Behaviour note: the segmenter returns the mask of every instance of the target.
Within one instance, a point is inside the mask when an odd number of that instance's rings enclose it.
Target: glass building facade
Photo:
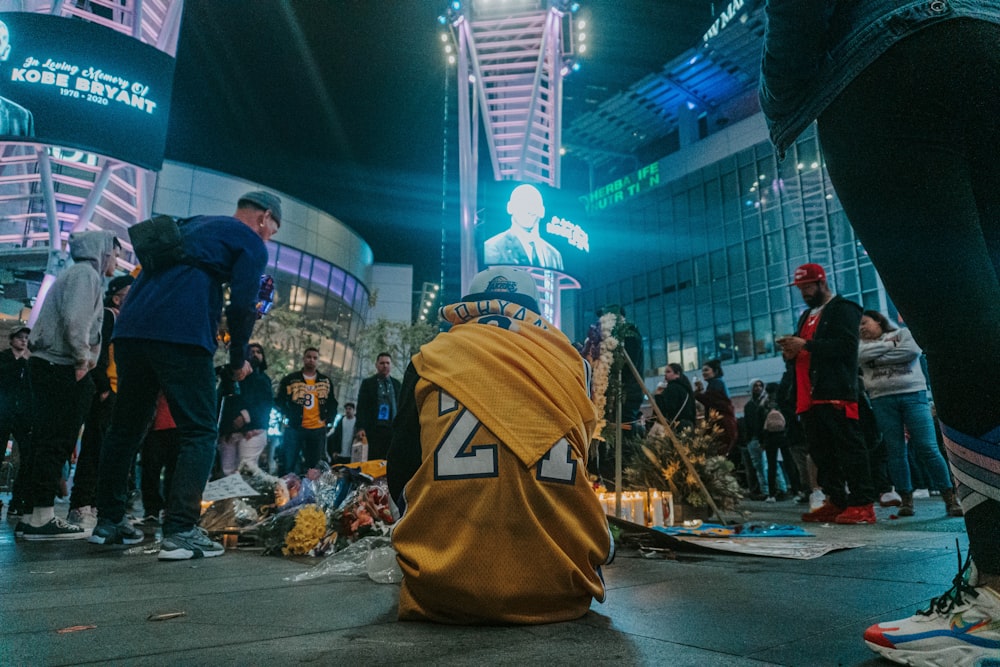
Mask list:
[[[354,347],[369,310],[369,289],[353,275],[325,260],[293,247],[270,241],[268,245],[269,259],[268,271],[275,280],[275,302],[288,305],[291,311],[314,320],[322,320],[329,325],[319,346],[322,359],[333,366],[350,371],[357,369]]]
[[[577,330],[584,331],[604,304],[621,304],[644,335],[646,376],[655,376],[666,363],[680,363],[687,371],[699,368],[707,359],[718,358],[730,364],[776,357],[775,337],[792,333],[804,306],[797,289],[789,285],[795,267],[812,261],[825,266],[833,291],[866,307],[886,312],[887,302],[884,289],[865,251],[855,237],[826,172],[814,127],[801,136],[780,164],[769,141],[761,139],[732,154],[677,175],[677,170],[653,189],[593,215],[598,226],[606,215],[640,242],[628,262],[612,264],[628,266],[631,272],[601,282],[592,276],[580,295]]]

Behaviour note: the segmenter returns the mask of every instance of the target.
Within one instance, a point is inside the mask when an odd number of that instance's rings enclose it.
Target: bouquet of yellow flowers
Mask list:
[[[285,545],[281,552],[286,555],[306,555],[327,535],[327,516],[317,505],[305,505],[299,509],[295,516],[294,524],[285,537]]]

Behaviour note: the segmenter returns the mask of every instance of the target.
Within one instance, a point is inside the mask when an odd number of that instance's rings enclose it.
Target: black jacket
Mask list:
[[[372,431],[378,424],[378,378],[377,374],[364,379],[360,385],[356,409],[357,428]],[[401,386],[400,381],[390,376],[390,380],[395,394],[398,415]]]
[[[302,392],[296,390],[296,386],[306,384],[300,369],[287,375],[280,381],[275,398],[275,405],[284,415],[288,420],[288,426],[292,428],[301,428],[303,407],[298,397]],[[315,385],[323,385],[323,389],[318,392],[318,398],[320,418],[324,424],[329,425],[338,408],[338,402],[333,392],[332,384],[329,377],[317,371]]]
[[[692,391],[678,381],[668,383],[662,393],[654,396],[655,403],[666,420],[676,420],[680,426],[692,426],[696,419],[696,403]]]
[[[859,328],[862,311],[861,306],[838,295],[833,297],[825,306],[813,337],[805,343],[805,348],[810,354],[809,376],[812,387],[811,395],[814,400],[835,400],[858,401],[858,362]],[[798,322],[796,331],[800,332],[808,316],[808,310],[803,313]]]
[[[220,413],[219,422],[220,435],[228,435],[234,431],[233,420],[244,408],[250,416],[250,421],[239,430],[245,432],[251,430],[268,430],[271,410],[274,405],[271,380],[263,371],[256,370],[240,382],[233,381],[228,365],[215,368],[219,378],[218,399]]]

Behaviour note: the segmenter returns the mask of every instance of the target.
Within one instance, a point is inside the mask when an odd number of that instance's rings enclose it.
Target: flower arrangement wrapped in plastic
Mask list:
[[[287,475],[280,479],[269,476],[257,470],[241,469],[240,474],[255,489],[271,488],[278,491],[251,498],[237,499],[236,507],[258,502],[256,521],[241,524],[240,535],[254,538],[267,554],[325,556],[343,549],[361,537],[372,535],[388,535],[390,525],[395,521],[385,478],[374,479],[352,468],[344,467],[331,468],[311,469],[306,476]],[[214,527],[203,522],[202,526],[211,533]]]

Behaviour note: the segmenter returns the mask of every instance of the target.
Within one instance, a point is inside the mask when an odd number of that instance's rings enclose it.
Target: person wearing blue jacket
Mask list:
[[[259,284],[269,258],[265,244],[278,229],[281,221],[281,199],[267,192],[251,192],[240,197],[234,216],[197,216],[180,225],[186,261],[154,272],[141,271],[131,289],[127,305],[115,323],[114,338],[119,394],[99,466],[98,523],[88,541],[99,544],[140,543],[144,534],[125,519],[128,471],[155,409],[157,394],[162,390],[179,433],[179,453],[163,519],[163,539],[158,556],[163,561],[222,555],[225,550],[198,527],[201,497],[213,465],[217,439],[216,375],[213,360],[222,310],[230,338],[228,371],[236,382],[242,380],[252,371],[248,344],[256,318]],[[229,303],[223,299],[223,284],[229,284]]]
[[[799,134],[816,119],[826,169],[847,216],[893,300],[926,355],[934,398],[967,528],[970,556],[951,590],[913,617],[872,626],[863,635],[868,646],[890,660],[915,665],[973,665],[981,658],[1000,654],[1000,443],[1000,242],[1000,0],[768,0],[759,98],[776,148],[783,157]]]

